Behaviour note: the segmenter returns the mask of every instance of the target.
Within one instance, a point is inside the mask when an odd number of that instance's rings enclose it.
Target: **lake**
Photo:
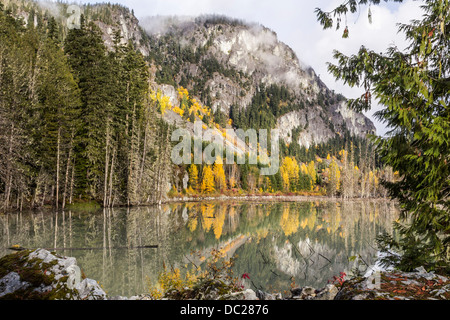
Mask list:
[[[46,248],[60,255],[75,257],[81,269],[87,277],[98,281],[109,295],[132,296],[148,292],[148,284],[156,284],[158,277],[164,266],[184,270],[193,264],[200,266],[205,263],[212,249],[222,249],[228,256],[236,258],[233,270],[236,276],[246,273],[251,277],[244,282],[248,288],[261,289],[267,292],[287,292],[293,285],[323,288],[331,278],[343,271],[349,274],[355,263],[350,261],[350,257],[360,255],[366,264],[373,264],[377,253],[375,239],[378,234],[392,231],[392,222],[399,216],[396,207],[392,202],[366,200],[362,201],[326,201],[286,203],[230,202],[179,203],[151,207],[104,209],[97,211],[74,211],[56,212],[52,210],[6,214],[0,215],[0,257],[12,253],[7,247],[18,244],[26,248]],[[157,246],[157,248],[135,248],[143,246]]]

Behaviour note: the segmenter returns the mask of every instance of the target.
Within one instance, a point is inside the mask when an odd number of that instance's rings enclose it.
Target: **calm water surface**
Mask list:
[[[100,210],[96,212],[71,211],[61,212],[46,211],[0,215],[0,257],[12,252],[6,248],[16,244],[29,248],[58,248],[57,254],[74,257],[87,277],[98,281],[109,295],[132,296],[148,292],[148,282],[155,284],[163,265],[177,267],[182,270],[192,262],[202,266],[212,249],[223,249],[229,257],[235,257],[234,275],[248,273],[251,279],[246,281],[246,286],[253,289],[257,288],[270,292],[285,292],[294,280],[296,285],[320,288],[341,271],[349,272],[354,266],[348,257],[361,255],[368,264],[374,262],[376,251],[375,237],[381,232],[392,232],[392,223],[399,215],[393,203],[377,201],[280,203],[198,203],[176,204],[140,208]],[[157,249],[122,249],[131,247],[157,245]]]

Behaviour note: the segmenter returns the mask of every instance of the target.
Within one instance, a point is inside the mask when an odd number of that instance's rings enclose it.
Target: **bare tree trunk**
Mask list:
[[[4,205],[5,209],[9,209],[9,204],[12,186],[12,163],[11,165],[12,159],[13,135],[14,133],[14,124],[11,124],[11,128],[9,140],[9,145],[7,158],[6,173],[6,180],[5,201]]]
[[[107,206],[112,207],[113,203],[112,199],[113,181],[114,166],[115,162],[116,152],[116,148],[114,148],[112,152],[112,157],[110,173],[109,182],[109,194]]]
[[[42,197],[41,203],[41,207],[44,206],[45,202],[46,193],[47,189],[47,184],[44,184],[44,191]]]
[[[72,130],[71,142],[70,142],[68,158],[67,159],[66,169],[65,178],[64,191],[63,195],[62,208],[63,210],[65,208],[67,193],[69,178],[70,165],[71,163],[72,153],[73,145],[74,133]]]
[[[104,188],[103,207],[105,208],[107,205],[108,184],[108,178],[109,158],[109,144],[110,136],[109,138],[110,133],[109,118],[107,119],[106,130],[106,138],[105,157],[105,167],[104,184]]]
[[[139,141],[139,136],[136,129],[136,103],[134,103],[133,112],[131,120],[132,121],[131,128],[131,132],[130,143],[128,151],[129,152],[128,163],[128,174],[127,197],[127,203],[128,207],[136,203],[137,199],[136,195],[137,189],[136,181],[137,183],[137,176],[136,178],[138,167],[137,162],[140,160],[136,159],[138,156],[137,152],[137,148]]]
[[[71,178],[70,189],[69,200],[69,204],[72,204],[73,202],[73,193],[74,181],[75,165],[75,156],[73,160],[72,171]]]
[[[139,177],[139,183],[138,181],[139,186],[141,186],[143,177],[145,164],[146,158],[147,149],[148,131],[148,123],[146,123],[145,128],[144,141],[142,158],[141,163],[141,165]]]
[[[61,134],[61,127],[58,128],[57,145],[57,154],[56,173],[56,197],[55,195],[56,203],[56,209],[60,208],[59,207],[59,182],[60,162],[60,154]]]

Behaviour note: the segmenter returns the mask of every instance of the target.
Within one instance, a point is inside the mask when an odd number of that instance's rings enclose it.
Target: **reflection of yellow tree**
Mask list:
[[[194,232],[196,229],[198,224],[198,220],[197,217],[192,217],[191,219],[191,216],[188,222],[188,227],[191,232]]]
[[[311,214],[309,218],[308,217],[308,222],[307,227],[308,225],[309,230],[313,231],[316,223],[317,217],[317,213],[316,208],[315,208],[313,203],[311,203],[310,206],[310,210]]]
[[[189,230],[192,232],[196,230],[198,225],[198,217],[195,208],[192,208],[196,205],[191,203],[186,203],[185,206],[188,211],[188,221],[187,225]]]
[[[202,204],[201,207],[202,221],[203,229],[207,232],[210,230],[213,222],[214,215],[214,211],[215,207],[214,204]]]
[[[302,229],[305,229],[308,224],[308,218],[304,218],[306,219],[303,219],[300,225]]]
[[[256,242],[258,243],[263,239],[267,238],[267,237],[269,234],[269,230],[268,228],[264,228],[262,229],[258,229],[256,232],[257,238]]]
[[[291,214],[289,205],[285,205],[283,209],[283,213],[281,218],[280,225],[286,236],[289,236],[297,232],[300,224],[299,221],[299,216],[297,211],[295,209]]]
[[[340,225],[341,221],[341,209],[339,204],[337,203],[336,203],[334,211],[334,213],[331,217],[330,225],[328,229],[328,232],[333,234],[334,233],[337,231]]]
[[[215,216],[213,220],[213,229],[215,236],[216,239],[220,239],[221,236],[223,231],[223,227],[225,220],[227,208],[228,207],[224,205],[222,206],[221,206],[219,210],[216,210]]]

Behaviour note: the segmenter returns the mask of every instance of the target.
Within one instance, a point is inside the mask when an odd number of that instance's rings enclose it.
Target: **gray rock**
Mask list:
[[[302,295],[315,295],[316,290],[314,288],[310,287],[304,287],[302,291]]]
[[[337,287],[335,285],[329,284],[322,290],[318,293],[317,294],[314,300],[334,300],[339,291]]]
[[[100,285],[94,280],[90,279],[85,279],[78,285],[77,289],[80,295],[80,299],[83,300],[87,299],[88,300],[107,300],[107,296],[105,292],[101,289]]]
[[[47,282],[39,284],[31,280],[32,284],[25,281],[21,278],[20,274],[12,270],[2,278],[0,280],[0,298],[5,295],[14,293],[19,290],[26,290],[30,293],[45,294],[57,289],[63,288],[67,293],[64,298],[74,300],[82,299],[97,300],[103,300],[107,299],[107,295],[96,281],[91,279],[85,279],[80,282],[80,272],[75,272],[80,269],[76,264],[76,258],[57,256],[43,249],[38,249],[25,256],[21,255],[11,256],[13,259],[17,259],[17,263],[20,263],[20,268],[24,270],[29,269],[36,270],[36,268],[45,268],[45,281],[52,279],[51,285]],[[14,268],[18,268],[17,264]]]
[[[248,300],[250,301],[259,300],[256,294],[253,290],[249,289],[246,290],[241,292],[233,293],[226,295],[222,296],[221,299],[226,300]]]
[[[409,285],[414,285],[418,286],[421,284],[415,280],[411,279],[408,280],[402,281],[403,284],[408,286]]]
[[[256,295],[258,299],[263,301],[276,300],[281,300],[282,298],[282,297],[280,293],[276,294],[271,294],[261,291],[262,290],[257,290],[256,293]]]
[[[18,290],[26,289],[31,286],[31,284],[26,282],[21,281],[20,275],[18,273],[14,272],[10,272],[0,280],[0,298],[6,295],[14,292]]]
[[[415,271],[419,273],[420,274],[425,274],[427,273],[426,269],[422,266],[420,267],[415,269]]]
[[[292,288],[291,291],[292,296],[300,296],[302,292],[302,288],[298,287],[294,288]]]

